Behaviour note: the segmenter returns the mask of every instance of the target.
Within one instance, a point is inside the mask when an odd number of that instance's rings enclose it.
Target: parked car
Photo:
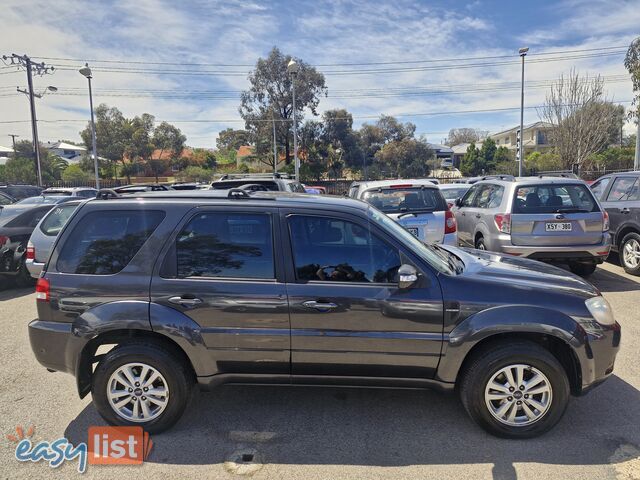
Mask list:
[[[392,180],[365,182],[359,184],[357,198],[372,205],[389,216],[422,241],[428,243],[441,243],[449,245],[457,245],[457,228],[455,218],[437,185],[429,179],[404,179],[400,180]]]
[[[591,185],[592,192],[599,200],[608,213],[610,221],[610,230],[612,249],[619,253],[620,262],[627,273],[634,275],[640,275],[640,172],[625,172],[603,176]]]
[[[48,369],[74,373],[81,398],[91,392],[96,409],[110,424],[141,426],[153,433],[170,428],[186,410],[193,384],[207,390],[224,383],[320,384],[395,387],[429,387],[458,392],[468,413],[483,427],[495,435],[522,438],[540,435],[561,419],[570,394],[581,395],[611,376],[621,334],[608,303],[590,283],[549,265],[509,256],[422,243],[387,216],[363,202],[337,197],[234,190],[141,194],[141,198],[93,199],[81,204],[63,228],[36,288],[38,318],[29,324],[30,343],[37,360]],[[106,354],[100,346],[113,346]]]
[[[98,192],[95,188],[87,187],[51,187],[42,191],[42,195],[68,196],[86,198],[94,198]]]
[[[13,204],[3,207],[0,211],[0,222],[6,222],[9,218],[14,217],[37,206],[49,205],[49,208],[56,204],[63,203],[74,199],[73,197],[65,196],[58,196],[50,195],[46,196],[40,195],[42,196],[30,197],[20,200]]]
[[[0,192],[10,196],[16,200],[21,200],[30,197],[38,196],[42,193],[42,188],[37,186],[30,185],[14,184],[0,184]]]
[[[455,205],[455,201],[459,198],[462,198],[472,185],[468,184],[448,183],[450,184],[439,184],[438,186],[449,207],[451,208]]]
[[[363,181],[355,181],[350,184],[348,191],[344,195],[353,198],[360,198],[362,194],[363,190],[367,188],[367,184],[374,182],[372,181],[367,182]],[[435,185],[439,185],[439,180],[432,178],[418,179],[423,182],[428,182]],[[396,181],[401,182],[401,179]]]
[[[317,194],[326,195],[327,191],[326,187],[322,186],[309,186],[305,185],[304,188],[306,193]]]
[[[281,191],[288,192],[305,193],[303,185],[299,182],[285,174],[273,173],[275,174],[226,174],[212,183],[210,188],[214,190],[226,190],[234,188],[241,188],[246,185],[250,184],[253,186],[260,185],[271,191]]]
[[[505,179],[497,178],[475,182],[462,199],[457,201],[454,211],[458,224],[458,237],[461,245],[535,259],[549,262],[566,263],[573,273],[585,276],[593,273],[597,265],[607,258],[610,249],[609,226],[609,216],[594,197],[585,183],[580,180],[566,178],[534,177],[514,178]]]
[[[5,207],[4,206],[10,205],[16,202],[17,200],[9,195],[0,191],[0,209]]]
[[[26,266],[26,253],[28,241],[36,225],[52,207],[49,203],[32,207],[15,216],[4,219],[0,218],[0,276],[4,279],[3,283],[20,287],[24,287],[34,284]]]
[[[74,200],[52,207],[40,221],[33,231],[28,242],[26,252],[26,266],[31,276],[35,278],[38,278],[44,265],[47,261],[54,243],[59,233],[66,222],[76,209],[84,200]]]

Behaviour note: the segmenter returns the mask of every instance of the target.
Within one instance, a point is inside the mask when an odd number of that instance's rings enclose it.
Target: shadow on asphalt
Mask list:
[[[219,464],[229,459],[229,455],[239,448],[255,448],[266,464],[403,466],[412,465],[493,464],[493,479],[516,479],[515,464],[525,462],[564,465],[606,465],[620,446],[634,443],[623,435],[632,435],[630,426],[640,424],[640,392],[614,375],[606,383],[585,397],[572,398],[564,418],[552,431],[536,439],[519,441],[499,439],[488,435],[469,419],[456,397],[429,391],[349,389],[307,387],[286,388],[282,387],[227,386],[210,393],[196,395],[181,421],[168,432],[154,436],[154,449],[148,461],[163,464]],[[64,435],[74,443],[86,441],[88,426],[105,424],[90,403],[67,428]]]
[[[630,279],[622,275],[601,268],[597,268],[595,273],[590,276],[587,280],[597,287],[601,292],[615,292],[640,291],[640,283]],[[621,273],[625,273],[621,266],[620,268]]]
[[[0,302],[3,301],[15,299],[29,295],[35,293],[35,287],[27,287],[25,288],[12,288],[0,291]]]

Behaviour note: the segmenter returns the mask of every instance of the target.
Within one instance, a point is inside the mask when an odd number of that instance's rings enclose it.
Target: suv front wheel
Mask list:
[[[100,415],[110,424],[121,426],[141,426],[150,433],[158,433],[169,428],[178,421],[187,406],[192,390],[193,377],[186,366],[162,346],[151,342],[134,342],[120,345],[108,352],[98,365],[92,379],[92,393],[93,401]]]
[[[481,355],[475,355],[466,368],[459,386],[462,403],[469,414],[484,429],[497,436],[508,438],[531,438],[542,434],[550,429],[560,420],[568,403],[569,391],[569,384],[567,376],[562,366],[550,352],[533,342],[514,342],[496,346],[490,350],[484,350]]]

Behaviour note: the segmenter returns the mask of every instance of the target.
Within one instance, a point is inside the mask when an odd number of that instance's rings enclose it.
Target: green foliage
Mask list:
[[[213,178],[214,174],[212,170],[198,166],[192,166],[187,167],[181,171],[176,174],[176,178],[178,181],[191,182],[208,182]]]
[[[37,180],[37,177],[33,159],[18,156],[13,158],[9,158],[6,163],[3,181],[10,183],[21,183],[36,184]]]
[[[433,152],[425,142],[411,138],[402,138],[404,139],[392,141],[384,145],[376,154],[376,160],[389,175],[397,178],[420,177],[428,176],[430,172],[427,161],[433,156]]]
[[[633,167],[635,151],[634,147],[611,147],[590,157],[590,163],[589,167],[596,170],[625,169],[630,169]]]
[[[558,154],[552,151],[542,152],[537,151],[531,153],[525,157],[525,163],[524,165],[527,170],[534,173],[536,172],[562,170],[563,168],[563,163]]]
[[[16,156],[8,159],[5,165],[2,181],[13,183],[22,183],[37,184],[37,176],[35,162],[31,142],[27,140],[16,142]],[[66,160],[50,154],[49,151],[40,146],[40,160],[42,179],[44,183],[49,183],[53,181],[61,179],[62,173],[67,166]]]
[[[216,146],[219,151],[229,152],[230,151],[237,151],[242,146],[251,144],[251,134],[246,130],[237,130],[230,128],[228,128],[218,133],[218,137],[216,141]]]
[[[87,172],[83,170],[79,164],[72,164],[65,169],[62,174],[62,179],[66,182],[89,182],[92,177]]]
[[[474,176],[478,175],[478,167],[480,155],[480,150],[476,147],[475,143],[471,143],[467,148],[467,150],[461,162],[461,173],[465,176]]]
[[[635,106],[635,112],[631,109],[629,113],[631,117],[635,116],[640,122],[640,37],[637,37],[630,45],[624,60],[624,64],[631,76],[633,88],[635,95],[632,106]]]

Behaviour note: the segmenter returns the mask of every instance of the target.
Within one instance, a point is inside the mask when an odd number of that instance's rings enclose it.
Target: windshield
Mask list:
[[[15,203],[24,205],[31,204],[35,205],[40,204],[55,204],[61,201],[66,199],[68,197],[61,196],[57,196],[50,195],[46,196],[42,196],[32,197],[26,198]]]
[[[59,195],[70,196],[72,195],[72,191],[68,190],[46,190],[42,192],[42,195],[49,196],[56,195],[61,196]]]
[[[470,189],[470,185],[466,185],[468,186],[464,186],[452,188],[441,188],[441,192],[445,199],[449,201],[455,200],[463,197],[465,193]]]
[[[362,199],[381,211],[385,213],[418,212],[424,212],[443,211],[448,208],[438,188],[403,187],[405,188],[393,187],[389,188],[384,188],[372,189],[364,192]]]
[[[438,252],[433,247],[426,245],[396,222],[385,214],[374,208],[368,208],[368,214],[370,219],[379,225],[393,236],[398,238],[408,245],[414,253],[438,271],[450,275],[455,274],[457,269],[453,266],[452,262],[448,261],[449,255],[453,257],[463,266],[462,262],[458,258],[446,251]]]
[[[585,184],[542,184],[541,185],[523,186],[516,189],[513,211],[514,214],[538,214],[545,213],[598,212],[599,208],[592,194]]]

